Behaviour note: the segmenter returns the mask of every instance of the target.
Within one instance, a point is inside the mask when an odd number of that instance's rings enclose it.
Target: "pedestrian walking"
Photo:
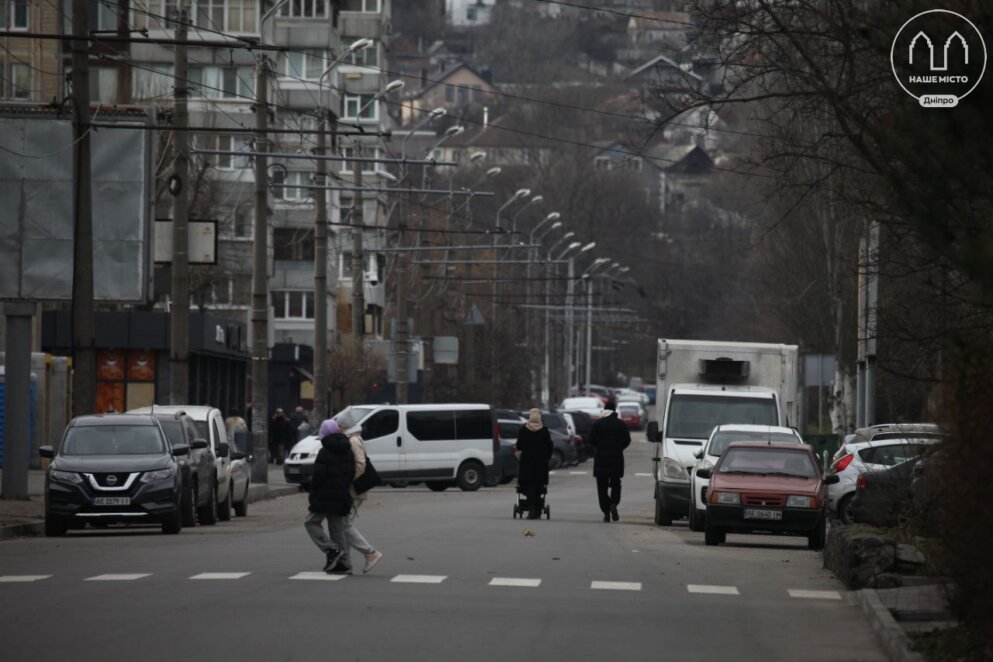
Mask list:
[[[299,441],[311,435],[312,429],[308,417],[304,414],[300,423],[296,428],[296,440]]]
[[[321,426],[321,448],[315,461],[309,496],[309,512],[304,524],[306,530],[313,541],[325,555],[324,571],[331,574],[343,556],[343,550],[324,529],[324,521],[328,519],[328,526],[333,534],[335,521],[347,515],[352,507],[350,487],[355,471],[355,463],[351,445],[345,435],[341,433],[336,423],[330,420]]]
[[[516,442],[517,449],[521,452],[518,473],[518,485],[527,502],[529,510],[528,519],[539,519],[544,504],[542,496],[549,479],[549,463],[553,450],[553,445],[548,428],[543,425],[540,409],[532,408],[529,412],[528,422],[520,429]]]
[[[295,435],[292,429],[290,421],[285,415],[283,409],[277,408],[270,422],[269,431],[269,444],[270,458],[278,465],[283,463],[284,454],[290,449],[295,442]]]
[[[363,573],[367,573],[379,562],[383,555],[371,545],[354,525],[359,509],[367,497],[367,493],[357,493],[354,483],[367,471],[367,455],[364,443],[361,437],[361,429],[356,425],[357,421],[347,415],[342,417],[339,428],[339,423],[330,419],[322,424],[321,430],[325,430],[325,423],[331,428],[337,428],[345,430],[352,454],[354,465],[353,478],[348,490],[352,507],[344,516],[332,518],[329,522],[332,538],[344,553],[332,571],[338,573],[351,574],[353,568],[349,551],[353,548],[364,555]]]
[[[590,435],[589,442],[594,448],[594,475],[596,479],[599,505],[604,522],[619,521],[619,514],[617,509],[621,499],[621,480],[624,474],[624,461],[623,452],[631,443],[629,428],[616,414],[616,402],[609,400],[601,417],[594,423]]]

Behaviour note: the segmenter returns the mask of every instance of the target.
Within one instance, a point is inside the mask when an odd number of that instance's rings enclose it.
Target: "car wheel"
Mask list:
[[[183,526],[192,527],[196,525],[196,494],[195,490],[192,486],[184,490],[180,507]]]
[[[483,466],[477,462],[467,461],[459,467],[456,478],[456,482],[459,488],[464,491],[476,491],[481,487],[485,478],[485,471]]]
[[[210,492],[204,505],[198,508],[198,518],[200,523],[206,525],[213,525],[217,523],[218,519],[218,514],[216,498],[216,489],[215,482],[211,479],[210,486]]]
[[[709,546],[715,546],[724,543],[726,539],[726,533],[721,529],[715,526],[709,521],[709,520],[705,522],[704,530],[705,534],[705,544]]]
[[[655,503],[655,516],[654,520],[657,526],[671,526],[673,522],[672,514],[662,506],[662,503],[660,499],[656,498]]]
[[[46,512],[44,530],[46,537],[61,537],[65,535],[68,527],[65,518]]]
[[[247,483],[246,488],[242,500],[233,504],[234,513],[238,517],[243,517],[247,516],[248,508],[248,495],[249,491]]]
[[[696,508],[695,500],[691,499],[688,512],[688,526],[691,531],[700,532],[704,530],[704,522],[705,518],[701,516],[700,511]]]
[[[812,550],[821,550],[824,548],[826,535],[826,518],[822,517],[812,533],[808,537],[808,548]]]
[[[172,535],[178,534],[181,530],[183,525],[182,496],[180,500],[176,505],[176,508],[174,512],[167,520],[162,523],[161,529],[163,534]]]
[[[446,490],[450,485],[450,483],[443,481],[427,481],[426,484],[429,490],[436,492],[441,492]]]
[[[842,498],[839,502],[837,512],[838,518],[845,524],[851,524],[854,522],[851,508],[854,493],[850,493]]]
[[[222,521],[228,521],[231,517],[232,495],[233,491],[230,484],[227,491],[227,495],[224,501],[218,504],[218,518]]]
[[[549,463],[549,469],[557,469],[563,466],[564,462],[564,456],[562,452],[554,449]]]

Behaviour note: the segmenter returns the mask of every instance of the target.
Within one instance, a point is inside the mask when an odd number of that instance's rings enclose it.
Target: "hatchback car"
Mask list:
[[[47,536],[63,536],[70,527],[79,528],[86,523],[157,523],[165,534],[177,534],[182,528],[181,502],[183,490],[182,470],[178,459],[187,455],[191,447],[181,444],[170,445],[157,419],[147,415],[114,414],[76,417],[67,426],[57,455],[52,446],[39,447],[40,456],[53,460],[46,474],[45,509],[45,532]]]
[[[211,497],[211,486],[214,479],[214,457],[206,440],[201,437],[192,420],[183,411],[170,414],[157,413],[153,415],[161,426],[171,446],[186,445],[190,447],[190,452],[178,458],[183,480],[182,512],[183,526],[191,527],[199,523],[213,525],[218,521],[216,503]]]
[[[639,430],[647,425],[647,416],[642,406],[637,401],[622,401],[617,404],[616,409],[618,417],[632,430]]]
[[[810,549],[822,549],[825,543],[827,486],[839,479],[834,475],[822,476],[816,457],[809,446],[763,442],[733,442],[725,451],[713,469],[696,469],[700,477],[710,479],[705,527],[705,543],[712,546],[724,543],[728,532],[780,534],[806,536]]]
[[[568,423],[562,413],[552,412],[541,412],[542,423],[550,430],[553,443],[553,451],[549,466],[553,469],[578,464],[578,452],[575,442],[575,437],[570,433]]]

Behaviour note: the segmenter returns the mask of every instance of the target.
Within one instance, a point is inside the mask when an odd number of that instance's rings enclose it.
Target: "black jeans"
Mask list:
[[[621,497],[621,477],[608,477],[598,476],[596,478],[599,503],[600,509],[605,515],[609,513],[610,507],[619,505]]]
[[[526,500],[528,510],[537,513],[543,509],[544,503],[541,495],[544,487],[542,484],[521,484],[521,490]]]

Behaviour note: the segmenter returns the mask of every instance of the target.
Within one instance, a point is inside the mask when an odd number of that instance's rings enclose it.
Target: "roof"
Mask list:
[[[464,62],[459,62],[443,71],[439,75],[430,77],[430,82],[418,91],[416,96],[420,96],[432,89],[444,83],[444,81],[458,71],[465,69],[469,71],[489,87],[492,84],[474,68]]]
[[[632,16],[630,24],[648,29],[671,30],[687,29],[691,27],[690,20],[690,14],[686,12],[674,11],[644,10],[640,10],[637,15]]]
[[[217,408],[208,406],[176,405],[154,405],[154,407],[145,407],[129,410],[128,414],[150,414],[154,412],[156,414],[173,414],[179,412],[185,412],[188,416],[194,420],[207,420],[210,412]]]
[[[684,69],[681,65],[671,58],[663,54],[659,54],[635,69],[624,78],[628,80],[660,65],[678,70],[682,74],[693,79],[699,83],[703,83],[704,79],[696,73]]]
[[[719,429],[722,431],[741,432],[763,432],[774,433],[772,432],[783,433],[796,434],[796,431],[791,428],[782,426],[774,426],[747,424],[723,424],[715,427],[715,431]]]
[[[130,412],[119,414],[103,414],[79,416],[71,421],[70,425],[75,426],[94,426],[117,425],[123,424],[130,425],[155,425],[153,417],[146,415],[141,415]]]

